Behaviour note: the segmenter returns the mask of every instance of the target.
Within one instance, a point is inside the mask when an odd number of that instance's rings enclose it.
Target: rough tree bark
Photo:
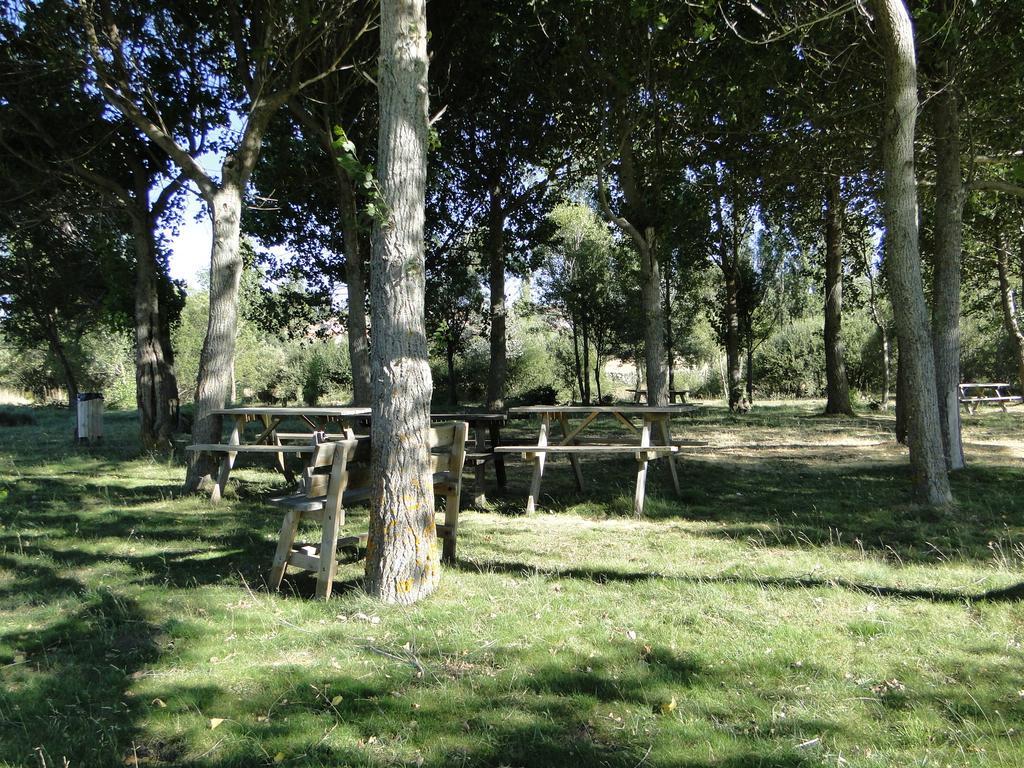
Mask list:
[[[133,236],[136,264],[134,305],[136,376],[136,399],[139,412],[141,446],[147,449],[168,445],[177,426],[178,411],[177,386],[172,357],[166,345],[161,308],[158,265],[153,222],[147,214],[143,219],[140,215],[133,216]]]
[[[487,247],[489,288],[490,292],[489,323],[490,362],[487,386],[487,411],[498,412],[504,410],[504,402],[506,395],[507,359],[507,307],[505,295],[505,270],[506,266],[505,239],[506,214],[503,205],[500,183],[494,183],[489,190],[488,233]]]
[[[428,436],[432,385],[427,348],[424,311],[424,215],[427,131],[427,65],[425,0],[381,0],[381,46],[378,81],[380,108],[378,175],[387,220],[374,226],[371,278],[371,306],[374,341],[371,353],[373,402],[371,475],[373,479],[365,587],[368,593],[386,602],[409,604],[429,595],[437,587],[440,578]]]
[[[933,98],[936,165],[936,196],[934,214],[935,246],[932,299],[932,327],[940,424],[947,464],[950,470],[962,469],[965,465],[962,442],[960,412],[958,398],[960,378],[960,336],[962,221],[965,193],[961,164],[957,96],[950,83]]]
[[[877,28],[885,59],[885,129],[882,143],[885,215],[889,259],[888,272],[900,345],[900,367],[906,370],[906,399],[909,452],[915,492],[918,501],[931,506],[948,506],[952,501],[939,423],[934,357],[922,279],[918,235],[916,179],[914,165],[914,132],[918,105],[916,60],[911,19],[903,0],[873,0],[877,16]]]
[[[824,413],[854,415],[846,372],[842,334],[843,272],[844,250],[843,223],[845,209],[841,194],[840,181],[837,176],[829,182],[825,192],[824,218],[825,240],[825,282],[824,339],[826,370],[826,385],[827,399]]]

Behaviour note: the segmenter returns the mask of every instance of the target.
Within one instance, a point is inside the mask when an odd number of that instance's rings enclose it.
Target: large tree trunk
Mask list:
[[[649,228],[645,233],[646,246],[640,249],[641,309],[644,319],[645,363],[648,400],[649,405],[667,405],[669,400],[668,395],[668,383],[664,335],[665,331],[665,317],[662,303],[660,267],[655,248],[653,228]]]
[[[1016,361],[1018,372],[1018,379],[1020,386],[1024,388],[1024,334],[1021,330],[1017,317],[1017,310],[1014,292],[1010,283],[1008,259],[1009,251],[1009,245],[1004,234],[1000,233],[998,246],[996,250],[996,259],[1000,291],[1001,305],[1005,329],[1010,339]]]
[[[371,307],[374,341],[371,351],[373,398],[371,475],[373,479],[365,586],[368,593],[388,603],[412,603],[434,592],[440,579],[428,434],[432,385],[427,348],[424,309],[424,213],[427,131],[427,69],[425,0],[381,0],[381,40],[378,80],[380,107],[378,176],[389,221],[374,226],[371,278]]]
[[[504,410],[504,402],[506,395],[507,357],[507,309],[505,295],[505,213],[503,209],[499,186],[495,185],[490,191],[487,250],[490,294],[489,334],[490,350],[490,363],[487,386],[487,410],[495,412]]]
[[[241,209],[243,186],[234,179],[225,179],[223,186],[214,193],[210,204],[213,230],[210,277],[209,319],[198,370],[192,437],[193,443],[217,443],[221,442],[222,418],[211,414],[213,410],[223,408],[231,393],[238,317],[238,294],[243,265],[239,249]],[[192,454],[185,481],[185,491],[197,490],[216,468],[209,454]]]
[[[345,253],[345,272],[348,294],[348,315],[347,334],[353,381],[353,404],[368,407],[371,403],[372,391],[370,377],[369,348],[366,318],[366,301],[363,263],[364,255],[355,194],[346,172],[335,161],[340,192],[341,220]]]
[[[739,288],[735,274],[730,270],[725,273],[725,305],[724,309],[725,339],[727,366],[727,394],[729,409],[734,412],[739,406],[742,398],[741,357],[741,347],[739,323],[738,298]]]
[[[879,34],[884,52],[886,70],[885,93],[885,128],[883,142],[884,195],[889,264],[888,271],[900,344],[900,367],[906,371],[907,420],[910,461],[917,500],[932,506],[948,506],[952,501],[941,435],[935,381],[935,365],[922,279],[918,235],[916,179],[914,165],[914,130],[918,105],[916,63],[912,22],[903,0],[875,0]]]
[[[936,171],[935,230],[935,253],[932,297],[933,301],[932,316],[933,344],[936,369],[936,383],[941,430],[948,468],[952,470],[962,469],[965,465],[962,443],[960,413],[958,397],[960,378],[960,335],[962,218],[965,195],[961,169],[957,96],[948,84],[934,98]]]
[[[177,387],[172,361],[165,358],[159,282],[160,277],[152,226],[149,221],[133,220],[133,236],[136,259],[135,304],[136,397],[139,414],[141,444],[145,450],[168,445],[177,425]]]
[[[824,211],[825,239],[825,287],[824,340],[826,367],[826,383],[827,401],[824,413],[854,415],[845,367],[844,349],[841,332],[842,321],[844,241],[843,234],[844,203],[842,199],[839,178],[833,178],[826,189]]]

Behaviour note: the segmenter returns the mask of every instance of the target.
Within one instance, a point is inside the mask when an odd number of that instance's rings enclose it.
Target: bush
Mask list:
[[[520,405],[553,405],[557,404],[559,391],[550,385],[540,385],[540,386],[524,391],[509,399],[509,404]]]
[[[824,389],[825,375],[823,333],[818,319],[813,317],[799,319],[777,330],[760,348],[754,359],[755,385],[760,396],[806,397],[820,396]]]

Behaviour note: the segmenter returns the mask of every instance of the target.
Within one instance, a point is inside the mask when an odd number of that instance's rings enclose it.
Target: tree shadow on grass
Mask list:
[[[75,765],[118,765],[130,754],[132,742],[138,739],[137,722],[145,705],[128,694],[134,676],[158,659],[166,638],[159,628],[146,620],[135,601],[107,591],[85,592],[80,585],[72,591],[83,600],[78,609],[42,629],[0,634],[0,647],[13,649],[12,657],[5,660],[0,676],[0,762],[10,765],[62,765],[65,758]],[[53,584],[66,584],[67,580],[52,577]],[[31,581],[44,578],[36,572]]]
[[[630,584],[651,581],[681,582],[700,584],[748,585],[763,588],[804,589],[840,589],[884,597],[927,600],[932,602],[960,604],[983,601],[994,602],[1017,602],[1024,599],[1024,582],[1009,588],[991,590],[973,594],[951,591],[901,588],[859,583],[844,579],[818,579],[803,577],[748,577],[727,575],[711,576],[693,576],[669,575],[652,572],[619,571],[611,569],[571,568],[551,568],[514,561],[486,560],[462,558],[453,566],[468,573],[493,572],[522,576],[539,575],[554,579],[572,579],[593,582],[597,584],[618,583]]]
[[[715,691],[734,683],[663,647],[655,647],[640,664],[634,644],[618,643],[607,650],[616,661],[590,660],[585,670],[553,661],[536,663],[519,647],[490,648],[489,674],[471,668],[457,648],[377,648],[386,655],[384,666],[371,674],[355,677],[324,665],[317,667],[284,656],[269,660],[266,669],[257,669],[259,684],[243,700],[215,686],[169,685],[154,691],[169,706],[154,713],[156,734],[173,727],[201,739],[204,723],[192,713],[232,713],[220,731],[227,746],[196,763],[209,766],[265,764],[274,753],[284,755],[288,765],[378,766],[384,764],[430,766],[522,766],[601,765],[628,768],[643,764],[701,767],[769,766],[791,768],[808,764],[794,747],[807,734],[839,734],[838,725],[825,719],[795,718],[781,725],[772,722],[771,703],[780,699],[748,690],[708,716],[702,707],[688,702],[687,695],[698,684]],[[721,757],[702,760],[677,756],[707,751],[696,741],[678,742],[696,720],[702,741],[725,724],[729,731],[716,751]],[[679,697],[678,709],[660,710],[669,692]],[[148,754],[158,754],[159,746],[142,743]],[[754,717],[737,720],[736,706]],[[206,743],[193,743],[192,751],[203,749]]]
[[[901,464],[860,460],[811,461],[800,457],[770,457],[756,458],[686,455],[679,460],[681,495],[674,494],[665,461],[653,462],[649,471],[644,520],[694,520],[719,524],[693,533],[733,539],[756,536],[781,546],[840,546],[874,553],[903,562],[934,562],[936,558],[953,556],[976,561],[992,561],[990,543],[1004,538],[1015,527],[1024,526],[1024,513],[1017,500],[1024,497],[1024,476],[1013,465],[975,466],[953,476],[954,493],[961,502],[959,509],[946,514],[910,503],[910,470]],[[547,466],[539,505],[542,511],[559,514],[567,512],[628,517],[633,515],[632,496],[635,485],[634,463],[611,459],[588,459],[584,462],[585,490],[577,491],[568,463],[554,462]],[[509,488],[492,499],[491,510],[501,513],[523,514],[530,468],[520,464],[512,469]]]

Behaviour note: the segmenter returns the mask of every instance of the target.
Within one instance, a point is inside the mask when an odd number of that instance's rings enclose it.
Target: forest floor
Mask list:
[[[37,425],[0,427],[0,766],[74,766],[561,766],[736,768],[743,766],[1024,766],[1024,408],[964,417],[968,468],[953,479],[957,510],[942,515],[911,505],[906,451],[894,443],[891,414],[824,419],[819,402],[760,405],[740,418],[713,406],[676,423],[676,435],[708,442],[684,451],[682,499],[675,497],[663,462],[652,465],[645,520],[632,518],[633,462],[584,459],[585,491],[578,493],[563,459],[550,462],[539,514],[522,517],[530,467],[514,460],[508,489],[462,519],[459,566],[445,569],[438,593],[411,609],[377,605],[359,592],[360,565],[344,565],[330,602],[313,601],[311,580],[293,576],[283,594],[268,594],[264,585],[280,519],[262,499],[283,480],[265,469],[241,469],[227,501],[213,508],[204,497],[179,497],[181,461],[138,456],[132,413],[108,413],[102,446],[73,447],[67,411],[8,407],[5,412],[31,413]],[[365,526],[365,511],[355,510],[347,527]],[[513,424],[525,439],[532,424]]]

